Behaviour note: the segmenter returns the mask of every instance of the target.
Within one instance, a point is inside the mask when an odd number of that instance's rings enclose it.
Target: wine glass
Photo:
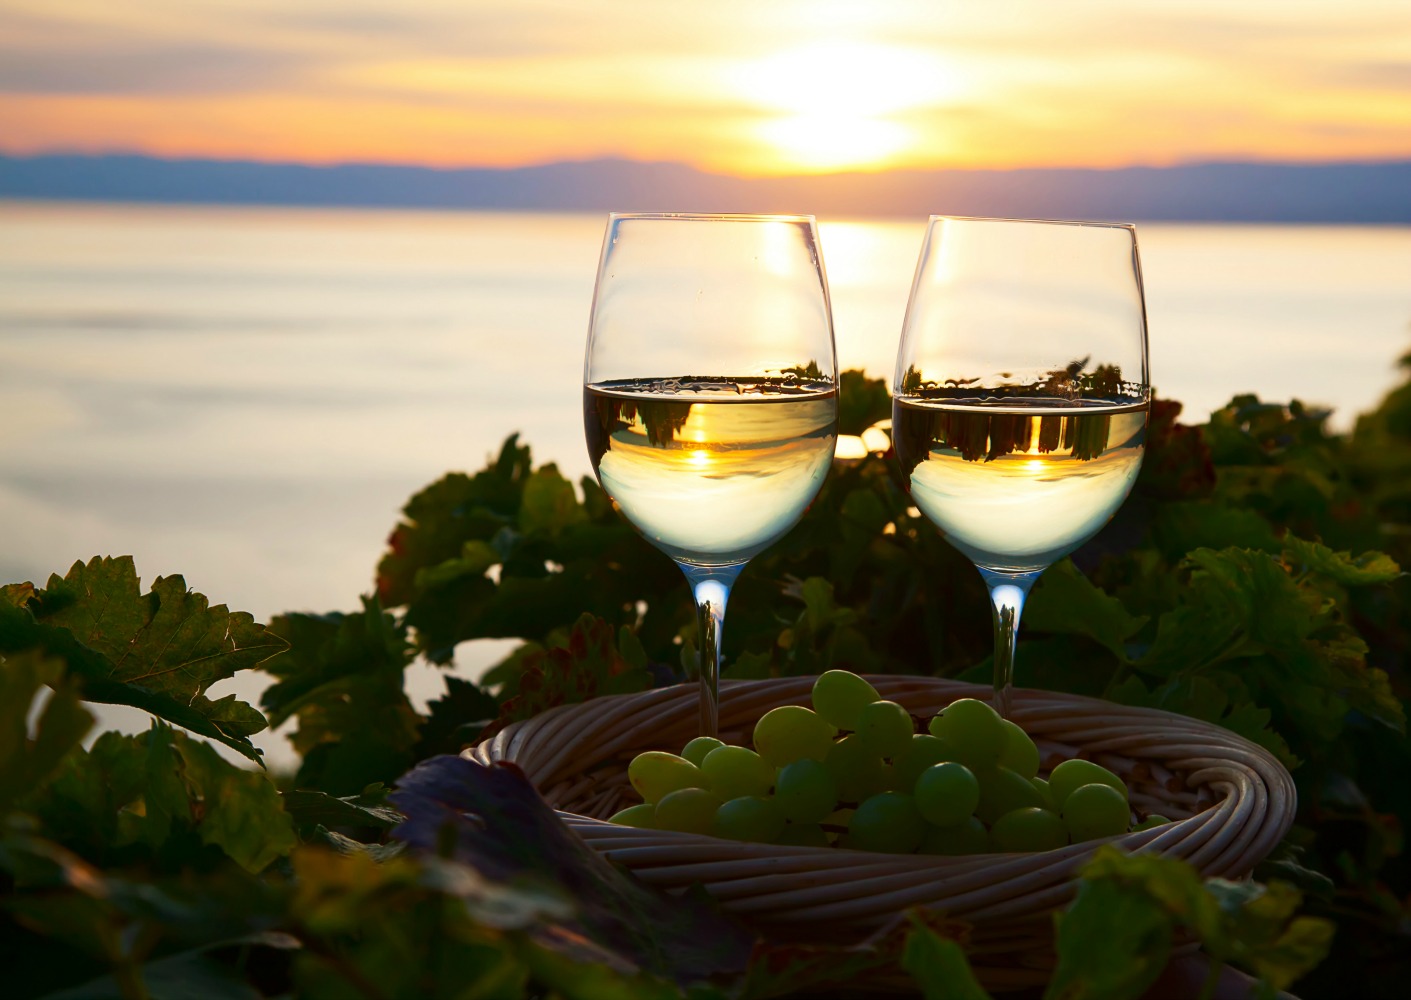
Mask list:
[[[1150,396],[1145,312],[1135,230],[1130,225],[936,217],[929,220],[903,327],[894,383],[893,443],[911,500],[981,572],[993,605],[995,708],[1007,718],[1017,630],[1027,593],[1043,570],[1091,538],[1121,506],[1137,476],[1143,455]]]
[[[837,372],[830,303],[812,216],[612,214],[607,225],[594,296],[584,372],[584,417],[588,451],[599,482],[620,512],[645,538],[677,562],[692,589],[699,617],[700,734],[717,735],[717,689],[723,621],[731,587],[748,560],[784,535],[797,522],[818,491],[831,465],[837,433]]]

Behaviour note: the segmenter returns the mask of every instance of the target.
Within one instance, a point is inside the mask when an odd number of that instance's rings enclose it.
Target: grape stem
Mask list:
[[[1016,641],[1025,598],[1043,570],[1026,573],[1008,573],[979,568],[988,590],[992,605],[994,632],[994,708],[1002,718],[1009,718]]]
[[[732,586],[745,564],[719,567],[705,567],[678,563],[690,585],[696,602],[699,644],[698,669],[701,687],[700,696],[700,736],[718,737],[718,686],[724,618]]]

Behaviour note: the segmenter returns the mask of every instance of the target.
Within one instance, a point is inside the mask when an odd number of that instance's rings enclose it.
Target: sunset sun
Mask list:
[[[918,143],[915,129],[899,119],[900,113],[951,99],[959,89],[955,73],[933,52],[872,43],[839,41],[822,43],[778,53],[742,65],[734,79],[737,92],[767,115],[756,127],[755,134],[771,151],[781,168],[814,172],[850,168],[883,166]]]

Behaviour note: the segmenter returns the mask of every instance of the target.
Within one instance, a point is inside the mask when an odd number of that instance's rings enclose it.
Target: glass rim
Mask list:
[[[675,213],[653,212],[609,212],[608,217],[610,222],[630,220],[657,221],[717,221],[740,222],[772,222],[816,224],[816,217],[811,214],[728,213],[693,213],[689,212]]]
[[[977,217],[933,214],[928,217],[928,226],[938,221],[1018,223],[1086,228],[1121,229],[1135,233],[1136,223],[1124,223],[1081,220],[1045,219],[991,217]]]

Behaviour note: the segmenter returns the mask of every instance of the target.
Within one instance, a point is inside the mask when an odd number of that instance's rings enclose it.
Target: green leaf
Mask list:
[[[1090,637],[1108,649],[1122,662],[1128,661],[1126,642],[1146,624],[1149,619],[1131,615],[1120,601],[1093,585],[1069,559],[1064,559],[1045,572],[1025,608],[1023,623],[1026,629],[1045,632],[1080,634]]]
[[[45,589],[35,589],[23,606],[0,601],[0,653],[39,648],[64,659],[71,673],[83,679],[84,699],[133,706],[228,745],[256,762],[261,754],[247,738],[267,726],[259,712],[231,696],[212,702],[203,695],[212,684],[255,666],[283,649],[285,644],[246,613],[229,612],[224,605],[210,606],[204,596],[187,590],[182,576],[156,578],[148,595],[140,594],[140,583],[130,557],[95,558],[86,564],[76,563],[63,579],[53,575]]]
[[[1198,548],[1222,549],[1229,547],[1249,548],[1276,553],[1280,551],[1280,541],[1269,521],[1254,510],[1209,500],[1164,503],[1157,510],[1153,526],[1154,537],[1161,550],[1171,561],[1176,562],[1187,553]]]
[[[976,979],[964,951],[956,941],[942,937],[923,925],[919,925],[908,937],[902,962],[903,967],[922,989],[925,1000],[991,1000],[991,996]]]
[[[283,809],[299,826],[320,824],[331,827],[362,827],[389,830],[404,818],[397,811],[381,804],[384,796],[354,796],[336,797],[314,790],[297,789],[282,792]]]
[[[1226,916],[1226,938],[1231,944],[1228,954],[1277,990],[1283,990],[1314,968],[1328,953],[1334,930],[1333,924],[1326,919],[1296,916],[1302,897],[1299,891],[1288,883],[1272,882],[1266,886],[1255,883],[1231,883],[1213,878],[1206,884],[1219,901]]]
[[[246,770],[224,760],[213,747],[158,722],[148,732],[132,737],[113,732],[102,734],[89,752],[72,752],[50,785],[24,801],[24,807],[38,816],[46,835],[99,864],[123,848],[141,844],[150,857],[194,863],[196,859],[184,841],[193,833],[198,843],[214,846],[250,872],[258,872],[290,851],[296,842],[291,821],[283,809],[277,788],[263,772]]]
[[[264,995],[247,980],[243,962],[225,961],[215,952],[227,948],[232,955],[247,960],[251,945],[267,945],[273,936],[258,935],[245,939],[213,944],[156,959],[142,965],[141,980],[150,1000],[262,1000]],[[130,1000],[131,990],[115,974],[88,981],[75,987],[46,994],[41,1000]]]
[[[1129,676],[1119,685],[1106,693],[1108,698],[1119,703],[1157,708],[1218,724],[1269,750],[1292,770],[1300,763],[1283,738],[1270,727],[1271,711],[1249,703],[1249,691],[1238,679],[1223,671],[1212,671],[1206,674],[1180,674],[1150,690],[1136,676]],[[1232,704],[1231,690],[1237,695]]]
[[[722,670],[721,675],[723,679],[749,679],[753,680],[764,679],[772,676],[772,655],[768,652],[755,653],[746,651],[728,662]]]
[[[33,650],[0,658],[0,815],[17,798],[35,791],[50,778],[67,754],[76,747],[92,726],[94,718],[79,702],[77,682],[66,678],[64,665]],[[36,696],[46,684],[55,688],[35,721],[33,739],[29,737],[29,718]]]
[[[547,464],[534,471],[525,482],[519,510],[519,529],[527,535],[538,532],[556,535],[567,527],[587,521],[587,514],[579,503],[572,483],[564,478],[554,464]]]
[[[1173,936],[1173,921],[1170,915],[1142,892],[1105,879],[1083,881],[1073,903],[1057,920],[1058,964],[1043,997],[1049,1000],[1136,1000],[1153,984],[1168,962]]]
[[[276,859],[288,854],[297,842],[290,817],[284,810],[277,787],[262,774],[238,768],[221,758],[209,744],[184,739],[180,746],[185,766],[185,778],[200,789],[202,808],[198,829],[203,842],[217,846],[248,871],[259,872]]]
[[[477,740],[482,730],[499,714],[499,702],[478,684],[450,674],[445,679],[446,691],[443,696],[429,703],[427,716],[421,726],[414,756],[420,759],[440,753],[456,753]]]
[[[1284,538],[1283,560],[1298,571],[1318,573],[1344,586],[1362,586],[1389,583],[1403,575],[1399,565],[1389,556],[1380,552],[1368,552],[1355,558],[1348,552],[1335,552],[1320,543],[1303,540],[1290,534]]]
[[[1205,939],[1217,939],[1221,932],[1219,901],[1206,890],[1196,869],[1182,861],[1154,854],[1129,854],[1109,845],[1099,849],[1081,872],[1085,881],[1107,881],[1137,890]]]
[[[489,568],[501,562],[502,555],[486,542],[478,539],[472,539],[465,542],[458,557],[444,561],[433,566],[418,568],[415,573],[415,586],[422,590],[443,586],[465,577],[481,578]]]
[[[267,663],[265,669],[279,679],[262,697],[274,725],[295,717],[299,725],[289,739],[304,758],[296,778],[296,785],[338,795],[354,794],[370,781],[390,781],[412,763],[421,721],[404,692],[404,671],[413,654],[404,629],[382,607],[377,597],[364,597],[361,613],[320,615],[292,614],[277,617],[270,628],[288,640],[290,649]]]
[[[839,618],[839,610],[834,599],[834,585],[822,577],[810,577],[803,582],[799,588],[799,594],[805,605],[806,620],[810,629],[815,633],[819,632]]]
[[[1086,867],[1076,900],[1059,921],[1058,941],[1059,965],[1046,997],[1138,997],[1164,968],[1174,928],[1186,929],[1217,962],[1234,962],[1245,967],[1278,990],[1311,970],[1326,955],[1332,934],[1332,922],[1319,918],[1295,916],[1302,896],[1293,886],[1212,879],[1202,882],[1197,871],[1185,862],[1152,854],[1127,855],[1112,846],[1100,847]]]
[[[618,630],[618,648],[621,655],[631,668],[645,671],[649,665],[647,654],[635,632],[625,625]]]
[[[862,370],[850,369],[841,374],[839,385],[838,430],[840,434],[858,435],[879,421],[890,417],[892,409],[891,399],[885,380],[868,378]]]
[[[614,629],[606,621],[584,613],[571,629],[565,645],[527,651],[520,659],[516,676],[506,684],[509,695],[501,705],[498,717],[480,736],[486,737],[510,722],[528,718],[551,707],[583,701],[601,694],[619,694],[644,690],[651,685],[647,670],[633,666],[619,651],[614,641]]]
[[[1215,486],[1216,476],[1211,453],[1202,428],[1185,425],[1177,422],[1183,408],[1180,402],[1154,398],[1151,402],[1146,444],[1146,452],[1140,471],[1137,487],[1138,494],[1169,500],[1208,496]]]
[[[415,579],[420,571],[462,557],[467,540],[489,541],[501,528],[517,521],[524,482],[530,474],[531,460],[529,448],[520,446],[516,434],[506,439],[497,458],[487,468],[470,477],[463,473],[451,473],[412,496],[404,508],[404,516],[389,538],[389,551],[377,566],[378,595],[387,607],[407,604],[422,592]]]

